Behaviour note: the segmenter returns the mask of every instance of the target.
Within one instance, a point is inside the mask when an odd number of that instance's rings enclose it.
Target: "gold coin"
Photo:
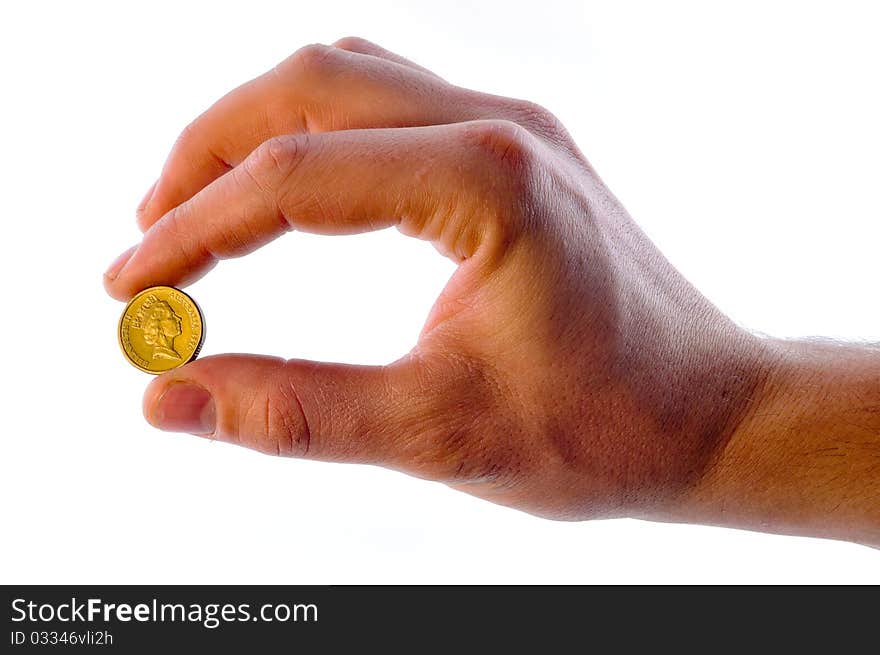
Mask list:
[[[203,342],[205,329],[202,314],[197,304],[185,293],[175,288],[166,286],[155,286],[140,292],[129,301],[119,322],[118,337],[123,353],[131,364],[143,371],[156,375],[183,365],[197,358]]]

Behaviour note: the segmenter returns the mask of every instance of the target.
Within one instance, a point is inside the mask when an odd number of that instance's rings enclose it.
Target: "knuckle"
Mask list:
[[[465,126],[463,134],[465,142],[464,149],[471,152],[470,166],[476,169],[474,178],[481,201],[479,207],[483,219],[477,223],[480,227],[478,242],[491,246],[487,253],[504,254],[511,241],[524,231],[529,230],[534,214],[530,208],[537,199],[541,189],[542,163],[540,157],[541,149],[536,136],[516,122],[502,119],[473,121]]]
[[[309,427],[296,392],[290,380],[284,375],[282,366],[278,374],[269,382],[264,391],[255,398],[248,410],[256,439],[255,447],[262,452],[285,457],[304,457],[309,453],[311,437]]]
[[[487,158],[495,165],[502,165],[515,171],[525,171],[532,160],[534,155],[534,148],[527,130],[516,122],[502,119],[492,119],[471,122],[465,129],[463,135],[467,146],[476,151],[479,156]]]
[[[310,74],[320,74],[330,62],[337,51],[337,48],[322,44],[314,43],[303,47],[296,51],[288,60],[290,66],[301,73]]]
[[[206,128],[206,117],[212,111],[209,110],[185,126],[176,139],[169,157],[169,163],[182,165],[188,168],[195,166],[201,157],[208,157],[217,165],[225,170],[231,167],[223,153],[222,147],[218,150],[209,137]]]
[[[147,234],[170,257],[191,265],[198,262],[207,263],[221,256],[219,249],[214,248],[202,228],[203,223],[199,209],[194,199],[190,199],[173,208],[151,227]]]
[[[192,201],[190,200],[182,203],[171,209],[156,226],[157,230],[161,230],[172,239],[184,239],[192,232],[193,216]]]
[[[190,159],[193,152],[197,152],[202,141],[201,135],[202,131],[200,118],[196,118],[183,128],[173,143],[168,159],[168,164],[187,163]]]
[[[356,36],[347,36],[337,40],[333,43],[333,47],[345,50],[354,51],[360,51],[366,49],[370,49],[375,44],[364,38]]]
[[[175,142],[174,149],[177,150],[185,149],[192,145],[197,141],[200,130],[199,120],[198,118],[187,124],[183,129],[182,129]]]
[[[300,160],[304,151],[304,146],[308,139],[307,135],[299,136],[285,135],[271,138],[264,143],[263,154],[267,164],[273,167],[275,171],[285,175],[293,169]]]
[[[250,245],[256,236],[248,229],[247,215],[239,215],[234,222],[216,225],[204,238],[204,244],[201,249],[218,259],[229,259],[244,256],[252,249]]]
[[[280,185],[293,171],[303,156],[305,141],[309,138],[305,135],[285,135],[274,137],[264,142],[245,160],[243,167],[245,171],[259,189],[264,192],[273,189],[278,189]]]
[[[525,100],[515,100],[513,103],[513,111],[516,121],[534,130],[540,134],[548,136],[558,134],[563,131],[562,125],[558,118],[551,112],[543,106],[533,102]]]

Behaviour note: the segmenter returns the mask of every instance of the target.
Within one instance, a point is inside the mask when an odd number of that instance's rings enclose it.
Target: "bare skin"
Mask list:
[[[461,89],[403,58],[362,39],[346,38],[331,46],[310,45],[220,100],[185,130],[137,213],[144,239],[118,259],[104,276],[109,294],[121,301],[154,284],[184,286],[205,274],[218,260],[245,255],[290,230],[342,235],[394,226],[404,234],[429,241],[459,265],[431,312],[414,350],[386,366],[357,366],[243,355],[209,356],[158,377],[145,391],[144,414],[155,427],[228,441],[273,454],[384,465],[544,517],[572,520],[622,516],[725,525],[766,531],[840,538],[880,546],[880,350],[863,346],[781,341],[756,337],[733,324],[684,279],[641,232],[553,115],[535,104]]]

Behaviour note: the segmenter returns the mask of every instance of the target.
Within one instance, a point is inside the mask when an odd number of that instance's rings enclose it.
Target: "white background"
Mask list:
[[[0,583],[677,582],[880,582],[880,552],[853,544],[624,520],[574,524],[548,522],[382,469],[277,459],[184,435],[162,434],[143,422],[139,403],[148,378],[122,360],[114,334],[122,305],[104,295],[100,275],[113,257],[138,239],[133,209],[156,175],[178,131],[219,96],[308,43],[359,34],[412,58],[458,84],[537,101],[558,114],[613,191],[677,267],[719,306],[748,328],[778,336],[825,335],[849,339],[880,339],[877,249],[880,235],[879,20],[873,3],[537,2],[248,2],[5,3],[0,11],[2,241],[0,527]],[[411,348],[432,301],[453,269],[431,246],[388,232],[338,239],[292,234],[247,258],[223,263],[190,290],[206,312],[208,331],[204,354],[240,351],[363,363],[390,362]],[[231,300],[245,293],[256,321],[242,319]]]

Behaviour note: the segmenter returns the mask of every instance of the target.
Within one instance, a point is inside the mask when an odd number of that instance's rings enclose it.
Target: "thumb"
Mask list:
[[[144,397],[144,415],[153,426],[168,431],[187,432],[248,447],[271,454],[327,460],[372,463],[402,468],[437,447],[436,432],[443,429],[443,388],[449,389],[453,384],[426,384],[429,368],[408,356],[388,366],[361,366],[293,360],[263,356],[230,354],[204,358],[164,374],[149,384]]]

